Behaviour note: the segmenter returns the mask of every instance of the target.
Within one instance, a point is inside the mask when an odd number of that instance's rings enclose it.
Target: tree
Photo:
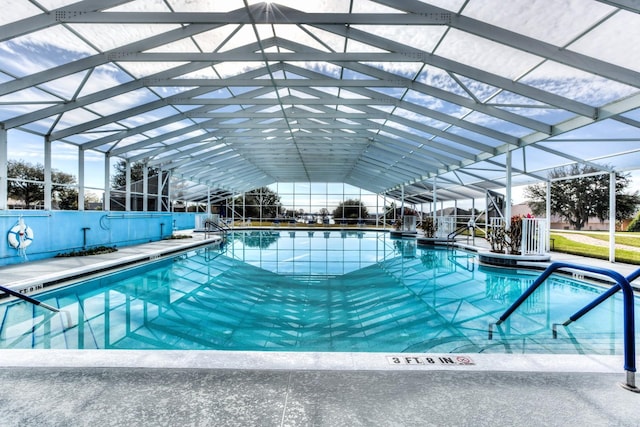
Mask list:
[[[603,222],[609,215],[609,174],[598,173],[602,171],[590,165],[582,166],[575,164],[569,167],[555,169],[548,176],[552,180],[551,191],[551,213],[560,216],[577,230],[581,230],[591,217],[596,217]],[[629,174],[616,173],[616,220],[620,221],[631,217],[640,203],[640,195],[636,192],[632,194],[622,193],[630,185],[630,178]],[[526,187],[524,194],[530,207],[536,216],[544,216],[546,209],[546,184],[538,184]],[[580,176],[576,178],[560,179],[572,176]]]
[[[61,171],[53,170],[52,173],[52,180],[54,183],[52,187],[53,194],[52,197],[57,203],[59,209],[66,210],[78,210],[78,191],[75,186],[76,182],[76,178],[72,175]],[[55,185],[57,184],[67,184],[65,185]]]
[[[631,194],[616,194],[616,221],[619,223],[630,218],[633,218],[637,211],[638,207],[640,204],[640,195],[637,191]]]
[[[12,180],[8,181],[8,197],[18,201],[23,201],[26,208],[30,207],[35,203],[44,200],[44,186],[40,183],[44,181],[44,166],[40,164],[33,165],[22,160],[9,160],[7,163],[7,174]]]
[[[102,200],[97,194],[90,192],[85,194],[84,206],[85,210],[92,210],[90,209],[101,210],[102,208]]]
[[[639,232],[640,230],[640,213],[638,213],[634,218],[629,225],[627,229],[627,231],[632,232]]]
[[[44,166],[38,163],[34,165],[23,160],[9,160],[7,163],[7,169],[8,177],[13,179],[8,184],[8,196],[13,199],[24,202],[25,208],[33,207],[39,202],[44,201]],[[78,191],[75,187],[76,179],[73,175],[54,169],[51,170],[52,185],[52,202],[56,203],[58,208],[69,210],[77,209]]]
[[[350,223],[354,220],[365,218],[368,216],[368,211],[366,207],[361,200],[355,199],[348,199],[341,202],[338,206],[333,212],[333,217],[337,219],[340,218],[351,220]]]
[[[247,218],[276,218],[280,212],[282,207],[279,195],[268,187],[262,187],[246,193],[243,201],[243,197],[237,197],[235,200],[235,210],[243,215]]]
[[[121,189],[126,189],[126,160],[119,160],[114,166],[115,171],[111,178],[111,184],[112,188]],[[143,180],[145,163],[140,162],[135,162],[131,164],[131,182],[134,183]],[[158,174],[158,168],[149,168],[148,176],[150,177]]]

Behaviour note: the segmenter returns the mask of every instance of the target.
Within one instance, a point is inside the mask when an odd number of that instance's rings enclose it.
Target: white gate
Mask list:
[[[435,237],[440,238],[447,238],[449,234],[455,231],[455,216],[445,216],[443,217],[436,217],[437,228]]]
[[[546,219],[530,218],[522,218],[522,233],[521,254],[526,255],[538,255],[548,253],[548,242],[549,240],[547,234]]]

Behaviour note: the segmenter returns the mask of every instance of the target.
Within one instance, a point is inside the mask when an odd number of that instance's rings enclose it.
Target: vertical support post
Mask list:
[[[454,201],[454,216],[453,214],[454,220],[454,226],[452,231],[457,229],[458,228],[457,224],[458,218],[457,219],[458,213],[458,201],[456,198]]]
[[[435,176],[434,176],[433,180],[432,191],[432,214],[434,226],[438,227],[437,226],[437,180]]]
[[[52,172],[51,174],[52,165],[51,142],[47,136],[44,141],[44,210],[52,210]]]
[[[509,230],[511,225],[512,207],[511,208],[512,192],[512,153],[509,145],[508,147],[506,155],[506,193],[505,197],[506,201],[505,212],[505,230]]]
[[[162,176],[163,174],[162,167],[161,165],[158,169],[157,182],[157,192],[156,197],[157,195],[156,211],[161,212],[163,211],[162,206],[162,195],[163,183]]]
[[[475,245],[475,198],[472,198],[471,219],[473,227],[471,230],[472,240],[472,245],[476,246]],[[486,232],[486,224],[485,226],[485,234]],[[486,215],[485,213],[485,217],[486,219]]]
[[[615,239],[616,223],[615,225],[616,217],[615,213],[616,211],[616,172],[611,172],[609,176],[610,182],[610,190],[609,194],[610,198],[609,203],[609,261],[613,263],[615,262]]]
[[[386,229],[386,219],[387,215],[386,202],[386,193],[383,197],[383,229]]]
[[[363,219],[362,216],[362,190],[363,189],[359,188],[359,194],[358,217],[358,225],[360,225],[360,221],[364,220]],[[310,200],[311,202],[311,198],[310,196]]]
[[[6,130],[0,126],[0,210],[7,210],[8,192],[8,145],[7,130]]]
[[[104,169],[104,192],[103,211],[110,211],[110,173],[111,169],[110,162],[110,157],[106,152],[104,158],[105,162]]]
[[[209,218],[211,215],[211,193],[210,186],[207,186],[207,204],[206,213]]]
[[[168,212],[172,212],[174,211],[174,207],[172,201],[173,193],[171,184],[172,172],[173,171],[169,170],[166,175],[166,179],[167,193],[167,210]]]
[[[404,225],[404,201],[405,197],[404,190],[404,184],[402,184],[401,189],[401,207],[400,214],[401,220],[403,223]]]
[[[546,186],[546,209],[545,213],[547,221],[545,226],[546,228],[546,252],[549,252],[551,247],[550,245],[551,223],[551,181],[547,181]]]
[[[232,207],[231,222],[232,229],[235,223],[235,200],[236,198],[234,194],[232,197]],[[294,199],[295,201],[295,197],[294,195]]]
[[[78,147],[78,211],[85,211],[85,151],[82,147]]]
[[[148,209],[149,183],[148,181],[149,177],[149,167],[145,162],[142,167],[143,176],[142,195],[142,211],[147,213]]]
[[[131,211],[131,164],[128,158],[125,161],[125,211]]]
[[[393,204],[394,204],[393,215],[393,223],[395,224],[397,221],[397,208],[395,206],[395,198]]]

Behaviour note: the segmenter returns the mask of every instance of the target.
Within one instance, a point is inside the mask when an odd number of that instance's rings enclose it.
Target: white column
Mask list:
[[[149,189],[148,176],[148,165],[145,163],[143,166],[143,175],[142,204],[142,210],[145,212],[149,211],[148,210],[148,198],[149,194],[148,193]]]
[[[157,182],[157,200],[156,211],[161,212],[162,210],[162,177],[163,173],[161,165],[158,169]]]
[[[506,154],[506,192],[505,199],[506,197],[505,216],[505,229],[509,230],[511,223],[511,216],[512,209],[511,205],[512,193],[512,153],[509,147]]]
[[[78,210],[81,211],[85,210],[85,167],[84,163],[85,154],[84,150],[80,147],[78,147],[78,206]]]
[[[475,197],[470,200],[472,201],[471,214],[471,219],[474,227],[471,231],[472,235],[472,245],[476,246],[475,245],[475,219],[476,221],[475,212]],[[485,222],[485,236],[487,230],[486,223],[486,219]],[[486,212],[485,214],[485,219],[486,217]]]
[[[232,197],[232,211],[231,220],[232,228],[235,221],[235,201],[236,197],[234,194]],[[294,195],[294,201],[295,199],[295,194]],[[293,192],[295,193],[295,191]]]
[[[8,172],[7,168],[8,158],[8,145],[7,132],[4,128],[0,128],[0,210],[7,210],[8,192]]]
[[[610,211],[609,220],[610,224],[609,229],[609,261],[613,263],[615,260],[615,241],[616,201],[616,176],[615,172],[611,172],[609,176],[610,176],[610,192],[609,213]]]
[[[546,211],[545,213],[547,221],[546,227],[547,229],[547,239],[549,239],[547,243],[547,247],[549,250],[551,249],[550,244],[551,222],[551,181],[547,181],[546,186]]]
[[[145,163],[142,167],[142,211],[146,213],[149,209],[149,166]]]
[[[207,205],[206,212],[207,216],[211,216],[211,197],[210,186],[207,186]]]
[[[404,225],[404,197],[404,183],[401,187],[401,207],[400,214],[401,220],[403,223]]]
[[[45,138],[44,145],[44,210],[52,210],[52,185],[51,162],[52,164],[51,155],[51,141],[47,138]]]
[[[131,163],[127,158],[125,161],[125,211],[131,211]]]
[[[386,206],[386,193],[383,197],[383,229],[386,229],[386,217],[387,213]]]
[[[458,213],[458,203],[456,198],[454,201],[454,230],[457,229]]]
[[[168,172],[167,170],[166,184],[168,189],[167,192],[167,199],[168,209],[169,213],[174,211],[173,207],[172,198],[172,194],[171,179],[172,173],[170,169]]]
[[[434,225],[438,224],[437,223],[437,187],[436,189],[437,181],[435,175],[433,179],[432,192],[432,199],[433,197],[432,204],[432,216]]]
[[[105,160],[104,169],[104,182],[103,211],[109,211],[110,209],[110,159],[109,155],[105,152],[104,162]]]

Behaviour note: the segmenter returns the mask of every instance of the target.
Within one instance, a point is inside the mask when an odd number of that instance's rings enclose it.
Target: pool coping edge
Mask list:
[[[604,373],[624,373],[623,355],[518,354],[399,353],[387,352],[345,352],[341,353],[321,352],[239,351],[215,350],[80,350],[58,349],[2,349],[0,353],[0,368],[44,368],[138,368],[189,369],[283,370],[323,370],[346,371],[371,370],[396,371],[460,370],[469,371],[559,372]],[[455,363],[456,358],[471,363]]]

